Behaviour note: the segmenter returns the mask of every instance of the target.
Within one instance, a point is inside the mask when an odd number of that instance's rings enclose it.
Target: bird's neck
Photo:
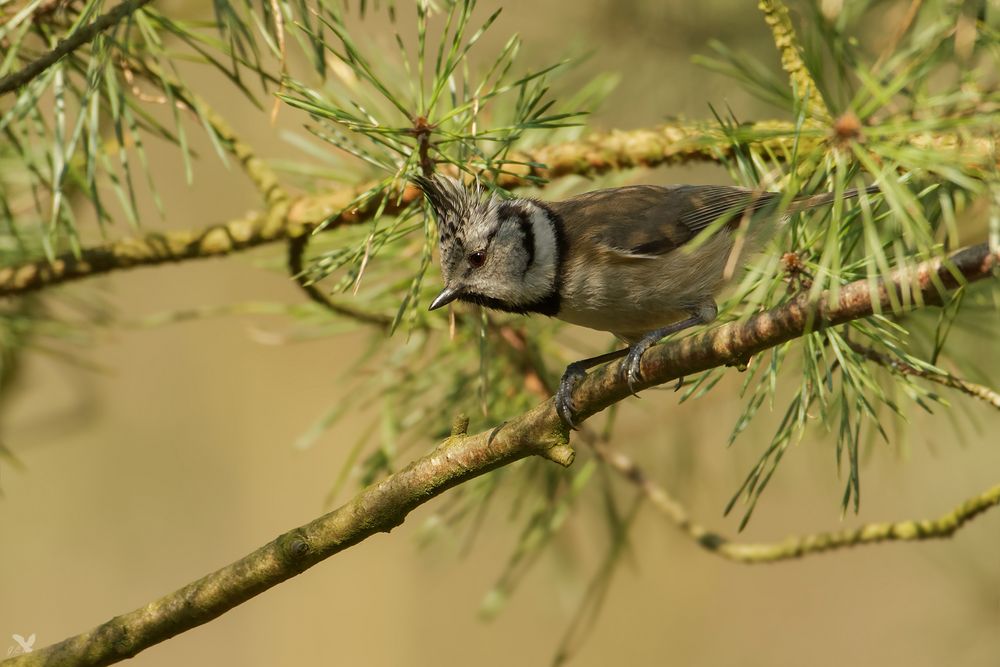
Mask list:
[[[562,264],[565,254],[565,239],[562,221],[556,213],[542,202],[530,200],[522,200],[518,202],[521,213],[519,219],[524,247],[527,256],[522,283],[523,309],[529,312],[536,312],[551,316],[558,313],[560,304],[560,276]]]

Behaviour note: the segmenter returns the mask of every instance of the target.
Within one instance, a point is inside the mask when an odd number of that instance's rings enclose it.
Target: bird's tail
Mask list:
[[[821,193],[822,194],[801,196],[794,199],[787,210],[789,214],[832,203],[836,198],[836,194],[831,192]],[[852,188],[844,191],[842,195],[842,199],[852,199],[857,197],[863,192],[867,194],[874,194],[879,192],[879,187],[873,184],[863,189]]]

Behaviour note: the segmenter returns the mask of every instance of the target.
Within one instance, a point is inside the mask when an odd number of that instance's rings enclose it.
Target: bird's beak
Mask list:
[[[461,296],[461,288],[449,286],[444,288],[439,295],[433,300],[428,309],[428,310],[432,311],[448,304],[455,300]]]

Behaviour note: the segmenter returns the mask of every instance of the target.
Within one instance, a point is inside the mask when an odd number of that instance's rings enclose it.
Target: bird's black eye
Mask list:
[[[477,251],[472,253],[468,256],[468,260],[469,264],[472,268],[479,268],[484,264],[486,259],[486,255],[485,251]]]

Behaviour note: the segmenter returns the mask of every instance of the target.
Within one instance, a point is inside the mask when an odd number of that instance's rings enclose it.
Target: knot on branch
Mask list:
[[[467,434],[470,421],[468,416],[464,414],[457,414],[452,422],[451,433],[451,437],[457,437],[464,436]]]
[[[553,445],[543,449],[540,453],[543,457],[565,467],[569,467],[575,459],[575,450],[567,443]]]
[[[859,141],[863,138],[862,125],[861,121],[853,111],[848,110],[839,116],[832,125],[833,137],[836,143],[841,144],[846,144],[855,141]]]
[[[747,371],[754,355],[750,355],[741,355],[733,356],[732,358],[725,362],[725,366],[733,368],[742,373]]]
[[[575,458],[575,450],[569,443],[569,429],[561,420],[557,420],[555,427],[546,433],[541,434],[537,441],[537,454],[564,467],[570,466]]]
[[[306,537],[298,531],[293,531],[283,535],[277,539],[277,543],[278,549],[285,564],[299,571],[303,571],[309,567],[310,563],[308,558],[313,551]]]
[[[430,139],[435,126],[428,122],[427,118],[423,116],[417,116],[413,122],[413,126],[408,132],[417,139],[419,162],[422,174],[426,177],[432,176],[435,169],[435,161],[430,156],[430,147],[431,143]]]

